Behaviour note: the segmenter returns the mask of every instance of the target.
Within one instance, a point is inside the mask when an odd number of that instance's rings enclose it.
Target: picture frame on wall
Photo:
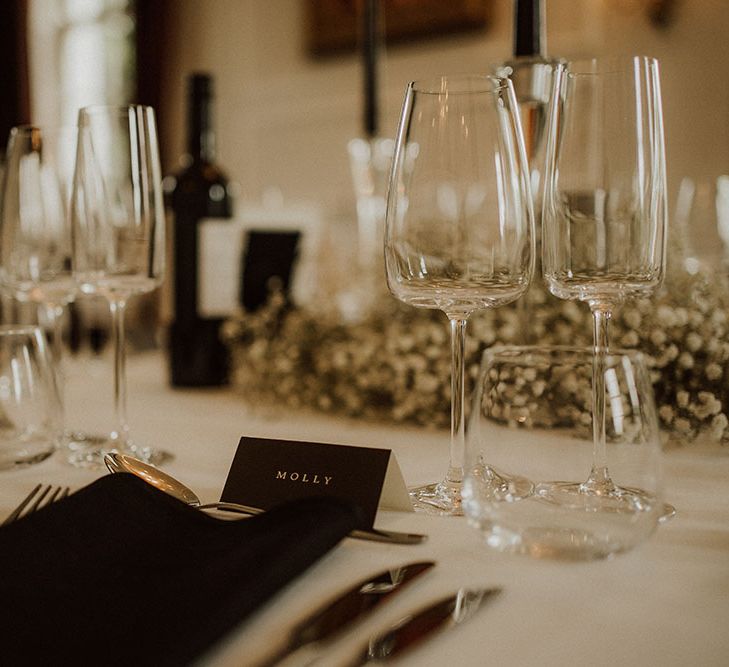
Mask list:
[[[385,43],[389,45],[442,37],[453,34],[483,31],[488,28],[493,0],[392,0],[379,0],[380,14]],[[359,44],[361,18],[366,0],[307,0],[307,50],[312,57],[325,57],[354,51]]]

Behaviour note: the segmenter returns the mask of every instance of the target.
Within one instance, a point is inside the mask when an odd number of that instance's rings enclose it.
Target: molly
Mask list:
[[[333,478],[330,476],[306,473],[282,471],[278,470],[276,474],[276,479],[287,480],[294,482],[304,483],[319,484],[323,483],[327,487]]]

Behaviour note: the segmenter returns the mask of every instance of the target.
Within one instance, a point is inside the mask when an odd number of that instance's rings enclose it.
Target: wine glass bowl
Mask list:
[[[7,157],[4,172],[0,226],[0,281],[5,292],[19,301],[47,306],[49,317],[54,323],[64,307],[75,298],[76,287],[71,270],[71,236],[68,212],[76,136],[74,128],[42,129],[35,126],[16,126],[10,131],[6,153]],[[59,338],[60,331],[54,331],[54,338]]]
[[[80,109],[78,124],[78,145],[72,204],[73,242],[73,273],[80,290],[85,294],[102,296],[108,300],[112,314],[115,362],[114,367],[114,385],[115,425],[107,441],[98,446],[78,450],[71,455],[71,462],[80,465],[102,466],[104,454],[112,450],[132,454],[149,462],[157,463],[169,457],[167,453],[138,445],[130,438],[126,409],[126,383],[124,314],[128,298],[153,290],[161,284],[164,272],[165,228],[159,155],[154,111],[150,107],[134,105],[126,107],[97,106]]]
[[[38,327],[25,325],[2,325],[0,329],[0,470],[38,463],[51,456],[59,445],[62,437],[61,409],[56,378],[43,334]]]
[[[518,299],[526,290],[532,277],[534,261],[534,224],[527,163],[516,101],[510,80],[498,77],[466,75],[411,82],[407,88],[397,135],[388,194],[385,231],[385,264],[388,288],[396,298],[412,306],[442,310],[450,319],[452,348],[450,464],[443,481],[410,490],[417,510],[441,514],[461,514],[460,499],[464,445],[464,353],[466,321],[474,310],[499,306]]]
[[[128,107],[88,107],[81,110],[79,116],[79,147],[74,203],[74,276],[82,292],[114,298],[118,295],[126,297],[151,291],[160,285],[164,274],[164,228],[161,178],[154,112],[150,107],[132,106]]]
[[[666,183],[662,112],[658,62],[651,58],[636,57],[572,62],[556,65],[549,125],[547,171],[544,202],[543,272],[548,287],[558,298],[577,299],[591,303],[617,304],[627,298],[650,295],[661,283],[664,275],[666,236]]]
[[[591,348],[509,346],[485,351],[474,392],[468,432],[467,463],[463,492],[465,514],[482,532],[488,544],[498,550],[567,559],[598,559],[628,550],[650,536],[663,512],[660,436],[650,378],[642,355],[636,351],[611,351],[605,358],[606,450],[612,480],[621,493],[604,499],[594,494],[578,493],[593,459],[592,418],[592,382],[593,352]],[[502,477],[529,481],[531,493],[514,494],[508,486],[492,484],[494,469]]]

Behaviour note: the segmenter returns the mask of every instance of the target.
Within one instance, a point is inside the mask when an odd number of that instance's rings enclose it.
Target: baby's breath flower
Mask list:
[[[691,352],[696,352],[702,348],[703,341],[700,335],[692,330],[685,338],[685,342],[687,349]]]
[[[705,372],[706,378],[711,381],[716,381],[722,378],[723,372],[722,366],[714,362],[707,364]]]
[[[640,340],[638,333],[634,331],[629,331],[623,335],[621,339],[621,344],[623,347],[630,348],[636,347],[639,344]]]
[[[650,340],[654,345],[658,347],[662,346],[665,342],[667,338],[665,330],[656,328],[658,329],[653,329],[650,333]]]
[[[680,367],[685,369],[689,369],[693,368],[694,364],[694,360],[692,355],[688,352],[684,352],[679,355],[677,362]]]
[[[674,416],[674,410],[672,406],[668,405],[663,405],[658,409],[658,413],[660,420],[669,425],[670,425],[673,420]]]

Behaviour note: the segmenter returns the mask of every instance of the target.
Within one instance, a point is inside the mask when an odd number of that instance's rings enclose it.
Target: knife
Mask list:
[[[368,528],[370,529],[353,529],[348,533],[348,537],[365,540],[395,544],[419,544],[427,540],[427,536],[423,534],[384,530],[385,529]],[[204,510],[210,509],[249,515],[256,515],[264,513],[262,509],[242,504],[219,501],[195,506],[199,509]]]
[[[417,577],[433,567],[435,563],[431,561],[411,563],[400,567],[389,569],[367,578],[343,592],[298,623],[290,632],[284,643],[277,651],[262,662],[258,663],[256,667],[272,667],[305,647],[315,649],[318,644],[329,639],[373,610]]]
[[[455,594],[442,599],[418,611],[403,618],[384,632],[371,638],[366,646],[359,650],[355,659],[346,667],[357,667],[372,662],[384,662],[394,658],[417,645],[436,631],[455,626],[472,617],[477,610],[489,599],[501,592],[501,588],[471,590],[462,588]]]

